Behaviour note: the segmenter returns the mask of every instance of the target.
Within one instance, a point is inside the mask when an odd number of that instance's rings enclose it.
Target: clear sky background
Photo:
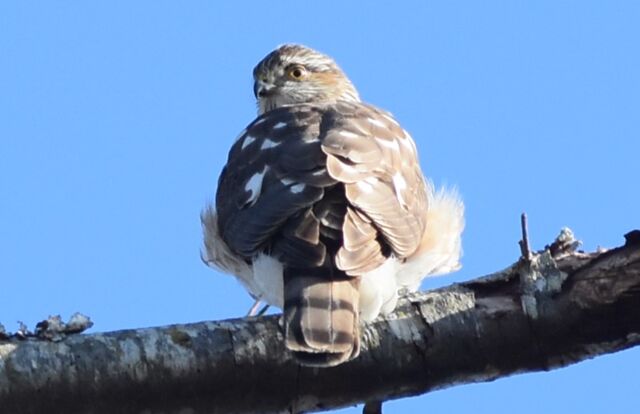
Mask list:
[[[302,1],[241,2],[169,1],[50,2],[4,1],[0,5],[0,321],[12,332],[20,319],[31,327],[49,314],[85,313],[95,321],[93,332],[244,316],[252,301],[235,280],[206,268],[199,259],[201,240],[199,212],[214,197],[217,179],[235,135],[255,116],[251,68],[274,47],[285,42],[303,43],[334,56],[367,101],[392,111],[417,142],[424,170],[438,184],[457,185],[468,207],[462,271],[423,283],[426,289],[498,271],[518,259],[519,213],[528,212],[532,245],[537,249],[552,241],[563,225],[572,228],[586,250],[623,244],[623,234],[640,226],[640,48],[640,3],[633,1],[581,1],[388,2]],[[516,376],[486,384],[463,386],[386,404],[385,413],[457,412],[496,413],[637,412],[639,349],[633,349],[556,371]],[[360,412],[360,407],[335,411],[346,414]]]

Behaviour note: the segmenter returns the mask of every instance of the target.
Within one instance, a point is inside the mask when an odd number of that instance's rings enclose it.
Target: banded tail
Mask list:
[[[286,269],[284,280],[284,311],[285,345],[302,365],[324,367],[335,366],[358,356],[360,348],[359,307],[359,278],[344,275],[331,279],[321,275],[313,275],[320,269]]]

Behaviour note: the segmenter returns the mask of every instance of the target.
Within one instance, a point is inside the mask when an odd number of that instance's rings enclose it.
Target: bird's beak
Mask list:
[[[254,82],[253,92],[254,90],[254,96],[258,99],[267,97],[273,94],[276,88],[275,85],[258,80]]]

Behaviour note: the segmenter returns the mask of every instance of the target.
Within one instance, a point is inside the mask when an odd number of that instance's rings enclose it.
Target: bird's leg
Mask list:
[[[254,303],[249,310],[247,314],[248,317],[256,316],[261,303],[262,303],[260,297],[256,298]]]
[[[268,304],[264,304],[264,305],[261,309],[260,306],[263,303],[259,297],[255,298],[255,302],[254,303],[249,310],[247,314],[248,317],[257,316],[261,316],[268,310],[269,306]]]
[[[266,313],[266,312],[270,306],[269,304],[265,304],[256,315],[257,316],[261,316]]]

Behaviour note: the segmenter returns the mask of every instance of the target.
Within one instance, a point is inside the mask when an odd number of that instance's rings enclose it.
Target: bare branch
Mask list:
[[[640,232],[630,232],[625,246],[603,252],[581,253],[566,248],[534,254],[529,266],[523,267],[521,261],[492,275],[404,299],[394,313],[363,327],[363,349],[358,359],[334,368],[317,369],[298,366],[285,352],[277,316],[271,316],[72,336],[56,342],[33,338],[0,340],[0,406],[5,413],[47,413],[54,406],[59,413],[294,413],[325,410],[368,401],[383,401],[465,383],[484,381],[518,373],[553,369],[640,344]],[[566,238],[564,246],[576,246],[573,238]]]

